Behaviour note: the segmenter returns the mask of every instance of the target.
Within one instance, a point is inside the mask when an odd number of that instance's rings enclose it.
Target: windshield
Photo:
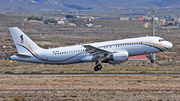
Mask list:
[[[165,39],[159,39],[159,42],[167,41]]]

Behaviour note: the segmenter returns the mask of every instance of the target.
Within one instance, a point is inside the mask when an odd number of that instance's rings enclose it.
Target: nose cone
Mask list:
[[[167,48],[170,49],[173,47],[173,44],[170,42],[167,43]]]

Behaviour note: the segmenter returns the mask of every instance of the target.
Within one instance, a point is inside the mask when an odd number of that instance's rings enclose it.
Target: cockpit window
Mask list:
[[[167,41],[165,39],[159,39],[159,42]]]

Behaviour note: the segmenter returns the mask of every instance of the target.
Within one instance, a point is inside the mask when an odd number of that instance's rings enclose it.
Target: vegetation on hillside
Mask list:
[[[175,25],[171,22],[166,25],[170,26]]]
[[[70,15],[66,15],[66,18],[78,18],[76,16]]]
[[[54,23],[56,26],[57,22],[58,21],[47,19],[45,21],[44,19],[44,24]]]
[[[28,17],[28,22],[30,20],[34,20],[43,21],[43,16],[40,17],[36,16],[30,16],[32,17]]]

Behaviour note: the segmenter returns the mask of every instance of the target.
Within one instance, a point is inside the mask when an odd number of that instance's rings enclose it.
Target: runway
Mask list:
[[[54,76],[52,75],[57,76],[111,76],[115,75],[119,76],[123,75],[121,76],[127,76],[130,75],[128,76],[136,75],[140,76],[143,75],[141,76],[147,75],[154,76],[152,75],[156,76],[160,75],[158,76],[165,76],[176,75],[180,75],[180,73],[42,73],[36,74],[30,73],[24,74],[26,73],[19,73],[5,74],[1,73],[0,76],[3,76],[10,75],[8,76],[13,75],[11,76],[15,75],[13,76],[20,75],[41,75],[46,76],[44,75]]]
[[[180,74],[176,73],[169,73],[171,74],[163,73],[134,73],[88,73],[90,74],[82,73],[61,73],[51,74],[47,73],[37,74],[30,74],[17,73],[13,74],[0,74],[0,91],[1,93],[0,97],[0,101],[4,100],[4,98],[10,98],[18,96],[25,96],[25,100],[35,100],[42,99],[47,100],[60,99],[56,101],[67,100],[68,99],[75,100],[79,99],[85,101],[91,99],[95,101],[99,101],[100,98],[104,101],[109,101],[110,97],[114,101],[120,98],[127,99],[134,101],[136,101],[140,99],[149,100],[155,99],[155,101],[158,99],[172,100],[172,99],[180,101]],[[145,96],[149,96],[146,99]]]

